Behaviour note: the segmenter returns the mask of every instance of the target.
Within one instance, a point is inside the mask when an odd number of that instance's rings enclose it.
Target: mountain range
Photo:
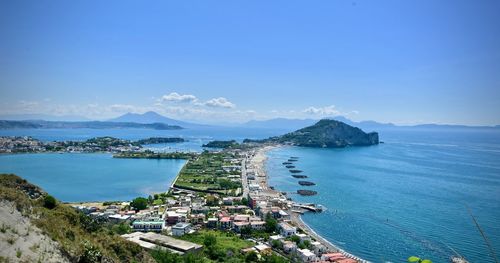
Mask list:
[[[406,125],[397,125],[390,123],[382,123],[370,120],[357,122],[342,116],[336,116],[332,117],[322,118],[340,121],[352,126],[358,127],[366,131],[382,130],[389,129],[500,129],[500,125],[492,126],[476,126],[458,125],[436,124]],[[134,123],[145,124],[160,123],[187,128],[192,128],[209,127],[209,125],[183,121],[164,116],[153,111],[150,111],[142,114],[136,113],[129,113],[107,120],[107,122]],[[264,120],[253,120],[239,124],[224,124],[219,126],[231,127],[250,128],[273,129],[277,129],[293,131],[305,127],[315,124],[320,119],[301,119],[279,118]],[[76,122],[85,122],[91,120],[84,117],[71,115],[59,116],[40,114],[21,114],[19,115],[0,115],[0,120],[16,120],[14,121],[28,120],[32,121],[34,120]]]

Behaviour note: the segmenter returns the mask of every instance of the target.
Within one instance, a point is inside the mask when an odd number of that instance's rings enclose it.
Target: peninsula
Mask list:
[[[98,121],[71,122],[67,121],[52,121],[34,120],[18,121],[4,120],[0,120],[0,129],[76,129],[80,128],[97,129],[115,129],[132,128],[163,130],[176,130],[183,129],[183,127],[176,125],[170,125],[163,123],[147,123],[149,124],[130,122],[120,122]]]
[[[248,139],[244,140],[244,143],[267,143],[284,144],[298,146],[309,147],[340,148],[350,146],[367,146],[379,144],[378,132],[365,133],[360,129],[336,120],[324,119],[319,121],[315,124],[284,135],[261,140],[252,140]]]

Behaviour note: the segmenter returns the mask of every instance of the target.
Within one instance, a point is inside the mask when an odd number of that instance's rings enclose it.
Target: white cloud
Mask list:
[[[183,102],[195,102],[199,99],[196,98],[196,96],[189,94],[182,95],[176,92],[172,92],[171,94],[165,95],[161,97],[161,101]]]
[[[218,98],[214,98],[209,100],[204,103],[204,105],[211,107],[232,108],[235,108],[236,106],[235,104],[229,101],[225,98],[224,97],[220,97]]]
[[[314,107],[312,106],[305,109],[302,111],[305,113],[313,115],[324,115],[322,116],[331,115],[340,115],[340,111],[336,109],[334,105],[330,105],[332,106],[318,107]]]

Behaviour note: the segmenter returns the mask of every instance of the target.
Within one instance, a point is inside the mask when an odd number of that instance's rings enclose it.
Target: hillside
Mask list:
[[[368,133],[363,132],[362,130],[339,121],[325,119],[319,121],[313,125],[281,136],[273,137],[263,140],[245,140],[245,142],[265,142],[289,144],[298,146],[313,147],[336,148],[351,146],[366,146],[379,144],[378,133],[374,132]]]
[[[66,205],[58,203],[52,209],[45,201],[48,195],[41,189],[14,175],[0,174],[0,262],[155,262],[151,256],[139,246],[123,239],[117,234],[90,218],[78,212],[74,209]]]
[[[164,130],[171,130],[182,129],[182,127],[177,125],[170,125],[163,123],[152,123],[148,124],[128,122],[104,122],[98,121],[78,122],[56,121],[41,121],[37,120],[33,121],[16,121],[0,120],[0,129],[17,129],[21,128],[28,129],[76,129],[80,128],[99,129],[133,128],[149,129]]]

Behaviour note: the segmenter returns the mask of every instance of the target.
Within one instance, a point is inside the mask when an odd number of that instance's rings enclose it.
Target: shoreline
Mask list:
[[[330,251],[335,252],[339,252],[346,256],[346,257],[354,259],[360,262],[366,263],[370,262],[354,255],[348,252],[327,240],[322,236],[315,231],[307,224],[302,220],[301,215],[290,211],[290,221],[308,235],[312,237],[325,246]],[[263,174],[265,179],[261,182],[261,186],[267,191],[272,191],[281,195],[282,195],[280,191],[276,189],[271,189],[269,186],[269,175],[266,170],[265,166],[268,159],[268,152],[275,149],[280,148],[286,146],[280,145],[271,145],[271,146],[258,147],[254,156],[251,160],[251,163],[259,173]]]

